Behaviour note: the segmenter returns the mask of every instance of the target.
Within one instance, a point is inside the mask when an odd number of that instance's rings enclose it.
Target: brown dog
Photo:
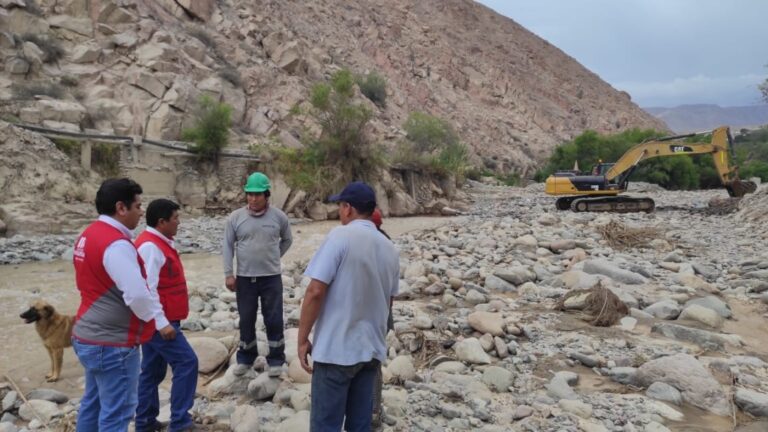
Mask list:
[[[71,346],[71,337],[74,317],[57,313],[53,306],[42,300],[38,300],[25,312],[19,316],[27,323],[34,322],[37,331],[43,342],[49,354],[51,362],[51,373],[45,376],[48,382],[54,382],[58,380],[62,368],[63,352],[64,348]]]

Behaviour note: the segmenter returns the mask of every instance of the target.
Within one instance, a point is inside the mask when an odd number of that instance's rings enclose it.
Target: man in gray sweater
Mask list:
[[[252,366],[258,355],[256,336],[256,321],[259,302],[261,302],[269,349],[267,360],[270,376],[279,376],[285,363],[283,311],[283,291],[280,260],[292,244],[292,239],[288,217],[280,209],[269,206],[270,181],[263,173],[255,172],[249,176],[245,186],[247,205],[232,212],[226,222],[222,250],[226,287],[231,291],[235,291],[239,315],[240,343],[236,357],[237,365],[233,371],[237,375],[242,375]],[[233,270],[233,257],[237,259],[237,270]]]

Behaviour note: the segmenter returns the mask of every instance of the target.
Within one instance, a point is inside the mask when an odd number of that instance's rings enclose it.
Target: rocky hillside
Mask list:
[[[311,84],[344,67],[358,73],[377,71],[388,79],[388,102],[385,109],[375,108],[374,134],[379,141],[391,144],[402,136],[401,126],[410,111],[420,110],[449,119],[488,168],[527,174],[546,157],[556,144],[589,128],[608,133],[632,127],[664,128],[663,124],[638,108],[626,93],[617,91],[564,53],[511,20],[469,0],[383,1],[379,0],[295,2],[275,1],[205,0],[0,0],[0,103],[4,116],[53,127],[80,130],[88,128],[120,134],[142,134],[151,138],[177,139],[183,127],[189,123],[194,102],[204,93],[233,105],[240,145],[275,139],[286,145],[297,145],[308,120],[291,114],[291,108],[306,101]]]

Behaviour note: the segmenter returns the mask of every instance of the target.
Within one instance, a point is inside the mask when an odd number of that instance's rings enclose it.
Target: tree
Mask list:
[[[231,118],[232,108],[227,104],[214,101],[211,97],[206,95],[199,100],[199,105],[195,113],[196,119],[195,126],[189,129],[184,130],[182,134],[183,139],[193,141],[194,145],[190,148],[204,159],[218,162],[218,157],[221,151],[228,143],[229,130],[231,126]]]
[[[333,74],[329,82],[315,84],[312,88],[309,101],[311,106],[307,113],[321,126],[320,136],[304,139],[305,147],[298,149],[276,149],[272,152],[279,170],[286,175],[286,181],[290,187],[303,190],[311,197],[324,198],[332,191],[352,180],[368,180],[384,165],[383,154],[379,146],[371,142],[365,129],[373,114],[365,105],[354,100],[356,83],[352,74],[347,70],[341,70]],[[292,114],[301,114],[303,110],[297,106],[292,110]]]

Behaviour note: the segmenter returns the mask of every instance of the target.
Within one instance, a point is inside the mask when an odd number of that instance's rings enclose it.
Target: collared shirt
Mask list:
[[[106,271],[117,287],[123,294],[123,300],[136,316],[143,321],[148,322],[155,318],[155,327],[160,330],[170,324],[165,317],[159,300],[148,290],[147,283],[141,272],[138,261],[138,255],[135,247],[128,239],[116,241],[109,245],[104,253],[103,264]],[[100,215],[98,219],[118,229],[128,238],[132,238],[132,231],[111,216]]]
[[[329,285],[323,306],[315,324],[312,354],[313,361],[342,365],[351,365],[376,359],[385,362],[387,354],[385,342],[390,299],[398,293],[399,273],[399,262],[398,253],[391,241],[380,233],[372,222],[367,220],[354,220],[346,225],[334,228],[328,235],[310,262],[304,275]]]
[[[159,296],[157,289],[159,281],[159,275],[162,268],[166,262],[166,258],[162,251],[152,242],[147,241],[137,249],[144,262],[145,271],[147,276],[147,284],[153,296],[160,303]],[[175,249],[175,244],[173,240],[169,239],[153,227],[147,227],[146,230],[168,244],[170,247]],[[160,312],[162,316],[161,318],[155,317],[156,323],[160,322],[167,321],[161,304]],[[163,328],[157,325],[158,329]]]

